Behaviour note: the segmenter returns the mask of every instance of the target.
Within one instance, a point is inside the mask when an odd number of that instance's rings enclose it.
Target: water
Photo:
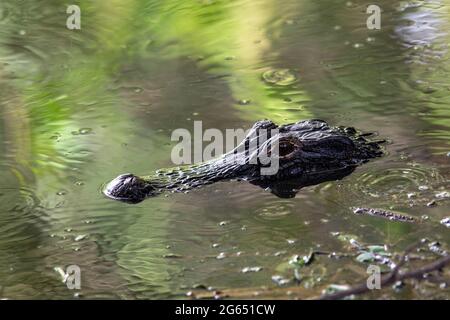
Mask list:
[[[367,31],[364,1],[175,1],[108,1],[79,1],[82,12],[82,29],[74,32],[65,28],[66,6],[50,0],[1,1],[0,7],[0,103],[1,107],[0,202],[0,298],[73,298],[76,292],[83,298],[184,298],[189,291],[209,293],[201,288],[213,287],[236,297],[263,297],[304,298],[318,295],[326,285],[365,282],[367,266],[352,258],[332,259],[320,255],[311,265],[300,271],[305,280],[297,286],[287,263],[294,254],[304,255],[313,250],[353,253],[339,235],[350,235],[365,244],[389,244],[394,252],[401,252],[408,244],[425,237],[449,246],[449,229],[438,222],[449,216],[450,202],[435,195],[449,190],[450,146],[449,3],[441,1],[378,1],[383,10],[381,31]],[[251,126],[254,121],[266,118],[281,124],[311,118],[321,118],[334,125],[352,125],[364,131],[374,131],[389,141],[386,156],[364,165],[344,179],[302,189],[294,199],[280,199],[258,187],[244,182],[220,182],[191,192],[153,198],[133,206],[106,199],[100,191],[106,182],[122,173],[148,174],[159,168],[170,167],[171,133],[175,128],[193,129],[193,121],[202,120],[204,128],[232,129]],[[389,289],[366,297],[412,298],[449,297],[449,291],[427,282],[415,290],[408,286],[399,292]],[[394,222],[352,213],[352,207],[383,208],[426,220],[419,224]],[[82,268],[81,290],[69,290],[54,269],[74,264]],[[272,279],[276,275],[290,281],[280,288]]]

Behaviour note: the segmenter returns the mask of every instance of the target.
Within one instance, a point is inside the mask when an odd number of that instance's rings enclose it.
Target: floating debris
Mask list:
[[[359,249],[363,248],[363,247],[358,241],[353,238],[352,238],[348,240],[350,241],[349,242],[352,247]]]
[[[432,252],[440,256],[447,256],[448,254],[448,252],[444,249],[443,249],[441,244],[439,242],[435,241],[428,244],[428,249]]]
[[[330,284],[326,289],[322,291],[322,294],[331,294],[342,291],[349,290],[351,286],[345,285]]]
[[[413,192],[412,193],[408,193],[407,195],[408,199],[416,198],[417,196],[417,194]]]
[[[301,267],[309,265],[314,259],[314,255],[315,255],[314,251],[311,250],[309,254],[304,256],[295,255],[289,260],[289,264],[297,267]]]
[[[226,254],[224,252],[220,252],[218,256],[215,256],[217,257],[215,258],[220,260],[226,258]]]
[[[256,267],[246,267],[241,270],[242,273],[257,272],[261,271],[263,268],[259,266],[254,266]]]
[[[284,250],[280,251],[278,251],[274,253],[274,256],[280,256],[286,253],[286,251]]]
[[[416,218],[409,216],[403,214],[385,210],[381,209],[370,208],[366,208],[356,207],[358,208],[353,208],[353,213],[374,216],[391,220],[391,221],[404,222],[416,222]]]
[[[432,207],[437,205],[435,204],[437,204],[435,200],[433,200],[429,202],[426,204],[428,207]]]
[[[272,277],[272,281],[276,283],[277,285],[282,286],[287,284],[291,281],[288,279],[287,279],[280,275],[273,275]]]
[[[436,198],[441,199],[450,198],[450,192],[446,191],[438,193],[435,196]]]
[[[386,246],[384,245],[371,245],[361,248],[360,254],[356,257],[357,261],[362,263],[377,262],[384,264],[392,264],[391,260],[386,257],[388,257],[392,256],[391,255],[387,250]]]
[[[87,238],[88,235],[84,234],[83,235],[79,235],[74,238],[74,241],[80,241],[86,238]]]
[[[182,258],[183,256],[178,254],[172,253],[167,253],[169,254],[165,254],[164,253],[163,258],[170,259],[175,259]]]
[[[296,75],[290,70],[288,69],[279,69],[277,70],[269,70],[263,73],[262,76],[263,80],[267,83],[280,86],[285,86],[293,84],[297,79]]]
[[[442,219],[440,222],[440,223],[448,228],[450,228],[450,217],[449,217]]]

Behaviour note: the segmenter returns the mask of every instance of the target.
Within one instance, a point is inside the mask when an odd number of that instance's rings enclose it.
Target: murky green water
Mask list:
[[[450,59],[450,1],[377,1],[383,10],[381,31],[366,29],[366,1],[232,0],[153,1],[149,0],[76,1],[82,12],[82,30],[66,29],[66,5],[52,0],[3,0],[0,5],[0,176],[0,298],[72,298],[77,291],[85,298],[180,298],[199,285],[254,293],[264,287],[277,288],[271,277],[278,274],[291,280],[293,271],[284,266],[294,254],[306,255],[311,248],[325,251],[350,252],[335,233],[350,234],[364,244],[390,244],[395,252],[424,237],[449,245],[449,229],[438,222],[450,214],[450,201],[435,197],[450,189]],[[319,117],[335,125],[351,125],[389,139],[386,156],[366,164],[341,181],[329,182],[302,189],[294,199],[282,199],[246,182],[222,182],[187,193],[153,198],[134,206],[109,200],[101,194],[102,185],[120,173],[147,174],[158,168],[172,166],[170,133],[177,128],[193,129],[193,120],[203,120],[203,128],[244,128],[263,117],[281,123]],[[332,259],[322,256],[301,272],[306,280],[298,285],[292,281],[278,290],[276,296],[289,298],[315,296],[330,283],[350,284],[366,281],[366,265],[352,258]],[[372,217],[354,215],[350,208],[356,206],[392,209],[420,218],[425,214],[430,219],[418,224],[399,223]],[[410,298],[449,298],[449,291],[438,284],[423,283],[416,290],[408,287],[397,293],[389,288],[371,297]],[[81,290],[69,290],[53,268],[77,264],[82,270]],[[262,75],[285,68],[297,78],[278,84]],[[241,272],[244,267],[263,267],[259,272]],[[435,198],[436,206],[426,206]]]

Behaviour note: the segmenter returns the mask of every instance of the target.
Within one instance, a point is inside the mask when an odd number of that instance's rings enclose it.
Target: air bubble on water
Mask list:
[[[90,128],[82,128],[80,129],[79,130],[79,134],[83,135],[92,133],[92,129]]]
[[[50,139],[54,140],[58,140],[57,141],[61,138],[61,134],[57,132],[55,132],[55,134],[50,137]]]
[[[356,43],[352,46],[356,49],[363,47],[363,44],[357,43]]]
[[[422,91],[424,94],[431,94],[437,91],[436,90],[436,89],[430,86],[423,88]]]
[[[238,101],[238,104],[243,105],[247,105],[251,103],[251,100],[247,99],[242,99]]]
[[[76,131],[72,131],[71,134],[74,135],[86,135],[91,133],[94,131],[90,128],[82,128]]]
[[[263,73],[262,76],[263,79],[266,83],[274,85],[283,86],[291,85],[297,81],[297,77],[295,73],[292,71],[288,69],[276,69],[272,70],[269,70]]]
[[[21,30],[20,29],[19,34],[22,36],[26,35],[26,31],[25,30]]]

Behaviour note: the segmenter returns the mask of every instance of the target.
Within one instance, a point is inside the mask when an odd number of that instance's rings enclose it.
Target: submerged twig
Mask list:
[[[431,263],[425,265],[417,269],[402,273],[398,271],[408,260],[408,256],[412,251],[420,246],[422,242],[409,246],[405,251],[398,263],[389,274],[381,277],[380,283],[382,287],[387,286],[406,279],[422,279],[425,274],[442,269],[450,263],[450,255],[447,255],[440,259]],[[330,294],[321,295],[318,299],[321,300],[331,300],[342,299],[348,296],[366,293],[373,289],[368,288],[366,282],[357,286],[351,287],[351,288]]]

